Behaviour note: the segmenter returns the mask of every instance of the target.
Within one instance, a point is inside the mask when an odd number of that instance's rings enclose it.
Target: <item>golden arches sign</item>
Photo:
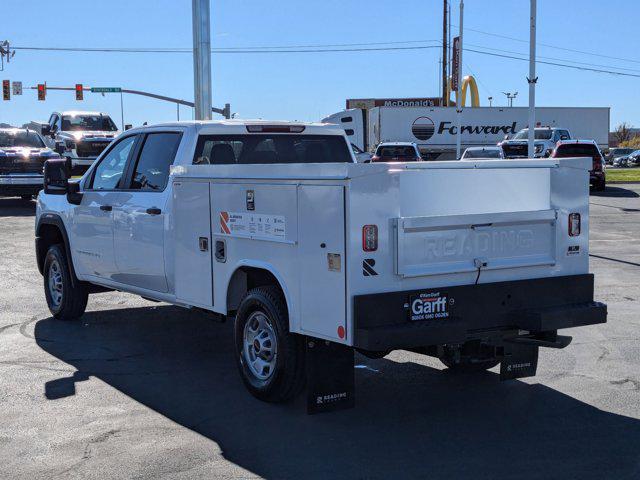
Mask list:
[[[473,76],[465,76],[462,81],[461,96],[461,101],[460,105],[465,108],[466,104],[467,89],[470,88],[471,107],[479,107],[479,96],[477,84]],[[455,92],[456,96],[455,101],[450,100],[451,96],[451,78],[448,79],[447,86],[447,96],[449,100],[449,105],[458,105],[458,91]]]

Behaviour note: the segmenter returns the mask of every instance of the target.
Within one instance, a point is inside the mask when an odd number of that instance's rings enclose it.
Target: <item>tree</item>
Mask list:
[[[624,122],[617,126],[614,132],[614,135],[619,145],[623,143],[623,142],[627,142],[631,140],[632,134],[630,129],[630,125],[626,122]]]

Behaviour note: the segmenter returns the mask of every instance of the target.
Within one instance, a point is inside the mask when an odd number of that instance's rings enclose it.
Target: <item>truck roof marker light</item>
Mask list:
[[[578,213],[570,213],[568,219],[568,234],[572,237],[579,236],[581,232],[581,215]]]
[[[368,252],[372,252],[377,250],[378,246],[378,229],[377,225],[364,225],[362,228],[362,245],[363,251]]]
[[[254,125],[246,125],[246,128],[249,133],[302,133],[305,129],[305,125],[265,125],[258,124]]]

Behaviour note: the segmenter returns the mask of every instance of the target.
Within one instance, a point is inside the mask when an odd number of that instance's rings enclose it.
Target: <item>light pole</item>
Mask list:
[[[457,122],[456,149],[456,158],[460,160],[461,152],[461,127],[462,105],[461,87],[462,83],[463,49],[463,23],[464,1],[460,0],[460,10],[459,33],[459,48],[458,71],[458,80],[456,100]]]
[[[194,76],[194,82],[195,116],[196,120],[211,120],[212,114],[211,57],[210,30],[210,5],[209,0],[192,0],[193,44]]]
[[[492,107],[492,102],[493,98],[494,97],[490,96],[488,98],[489,103],[489,107]]]
[[[535,153],[534,149],[535,129],[535,88],[537,80],[535,68],[536,44],[536,0],[530,0],[530,47],[529,70],[529,75],[527,79],[529,86],[529,94],[528,147],[528,158],[534,158]]]
[[[516,97],[518,94],[517,90],[516,92],[512,93],[508,92],[502,92],[505,96],[506,94],[509,103],[509,107],[512,107],[513,105],[513,101]]]

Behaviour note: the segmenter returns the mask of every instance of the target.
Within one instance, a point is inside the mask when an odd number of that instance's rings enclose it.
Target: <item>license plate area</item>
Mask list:
[[[431,290],[409,295],[408,303],[408,313],[410,321],[446,320],[450,317],[452,309],[455,303],[454,299],[446,291],[440,290]]]

